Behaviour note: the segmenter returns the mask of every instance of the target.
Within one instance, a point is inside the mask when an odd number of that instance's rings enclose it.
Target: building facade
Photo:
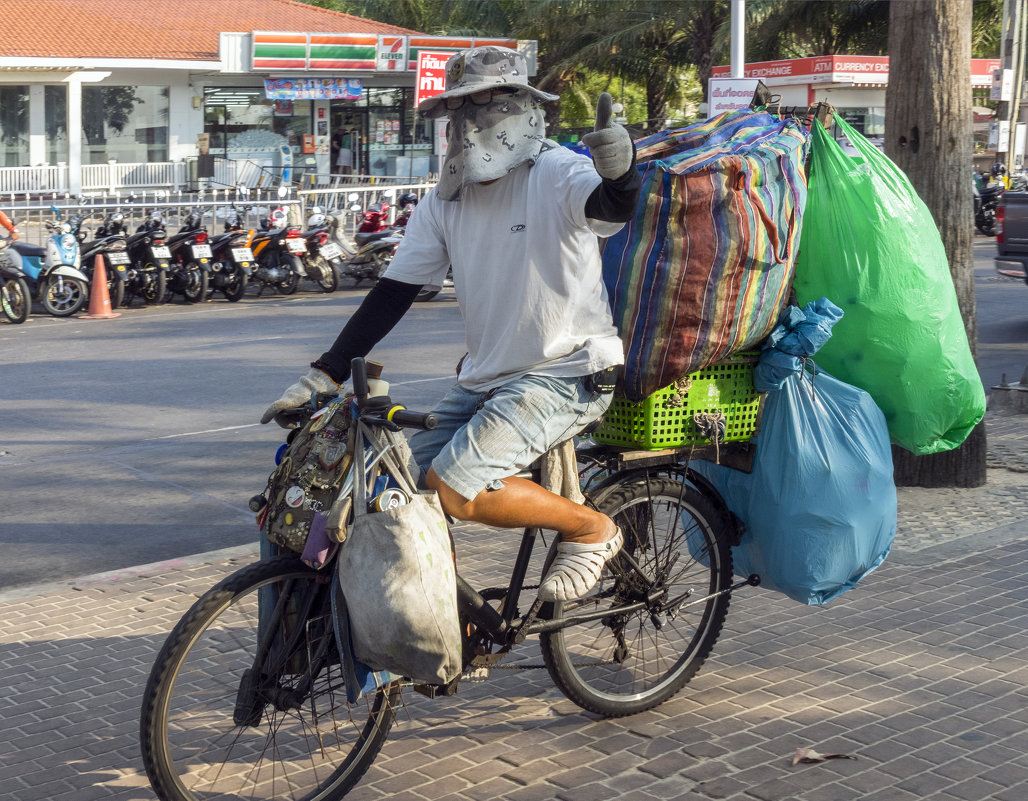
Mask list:
[[[435,122],[418,120],[413,104],[419,52],[448,53],[477,44],[498,44],[523,50],[534,71],[534,43],[509,40],[437,37],[286,0],[0,0],[5,26],[0,35],[0,191],[84,191],[113,184],[159,186],[212,177],[225,161],[247,161],[259,168],[289,176],[310,175],[311,183],[326,182],[332,174],[420,177],[435,171],[440,140]]]
[[[836,55],[751,63],[744,65],[744,79],[759,79],[779,98],[782,105],[788,107],[806,107],[818,102],[830,102],[842,117],[859,132],[872,141],[880,144],[885,132],[885,92],[889,76],[889,58],[885,56],[842,56]],[[731,88],[729,66],[718,66],[713,69],[708,107],[711,115],[737,106],[741,99],[738,91]],[[993,71],[1000,67],[1000,59],[971,59],[971,91],[987,94],[993,83]],[[988,153],[988,122],[976,107],[975,124],[975,153]]]

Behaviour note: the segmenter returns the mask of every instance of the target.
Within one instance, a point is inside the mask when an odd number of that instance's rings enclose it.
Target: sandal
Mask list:
[[[624,540],[621,530],[617,528],[614,537],[604,543],[581,543],[560,541],[557,546],[557,554],[539,588],[538,597],[545,601],[566,601],[583,597],[600,579],[604,565],[619,552],[623,545]]]

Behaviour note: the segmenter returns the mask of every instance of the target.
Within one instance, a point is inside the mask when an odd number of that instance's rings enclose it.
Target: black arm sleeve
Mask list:
[[[366,356],[376,344],[388,334],[411,306],[421,287],[417,285],[382,278],[371,290],[343,328],[331,348],[310,365],[325,372],[339,384],[350,376],[350,363],[353,358]]]
[[[629,222],[635,213],[641,188],[641,178],[636,168],[635,159],[635,147],[633,142],[633,161],[628,171],[617,179],[604,178],[588,198],[585,205],[585,214],[587,218],[608,222]]]

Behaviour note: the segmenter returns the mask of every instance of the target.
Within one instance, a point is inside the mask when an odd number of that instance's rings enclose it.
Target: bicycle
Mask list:
[[[531,554],[541,531],[526,528],[507,586],[477,591],[457,573],[457,595],[463,640],[464,674],[447,685],[418,685],[401,678],[376,687],[355,704],[348,704],[344,672],[333,614],[334,594],[340,592],[332,559],[321,571],[310,568],[295,555],[280,555],[240,569],[202,595],[174,628],[157,657],[144,692],[141,719],[141,750],[150,782],[161,801],[194,801],[218,798],[299,798],[322,801],[342,798],[363,776],[386,741],[405,687],[431,697],[455,694],[461,682],[496,665],[529,636],[539,635],[544,664],[559,690],[583,709],[614,718],[653,708],[677,693],[697,672],[713,648],[725,621],[732,591],[759,582],[757,576],[732,584],[731,550],[742,531],[713,488],[680,461],[680,454],[641,452],[595,446],[586,453],[589,503],[612,517],[625,534],[625,547],[607,566],[599,583],[584,599],[544,604],[526,582]],[[386,470],[389,438],[402,428],[433,428],[434,416],[396,408],[388,398],[369,399],[364,361],[354,360],[352,413],[389,436],[367,452],[368,475]],[[322,397],[290,419],[298,422],[310,416],[328,397]],[[341,487],[340,497],[353,492],[352,469]],[[555,538],[544,563],[544,574],[555,554]]]

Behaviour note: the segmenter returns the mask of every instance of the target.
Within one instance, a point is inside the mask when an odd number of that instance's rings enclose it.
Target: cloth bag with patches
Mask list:
[[[351,434],[347,398],[337,398],[318,412],[302,427],[291,433],[286,447],[269,479],[264,494],[268,501],[258,520],[268,540],[282,548],[301,554],[302,560],[318,570],[325,565],[338,543],[345,538],[345,529],[349,508],[349,498],[345,496],[342,509],[333,507],[348,473],[351,462],[348,438]]]
[[[447,684],[462,670],[462,641],[457,609],[455,564],[447,523],[436,492],[419,492],[405,466],[411,462],[409,449],[402,434],[359,424],[355,434],[354,463],[353,522],[338,559],[337,575],[346,606],[348,631],[354,657],[373,671],[385,671],[429,684]],[[391,479],[398,482],[408,502],[378,511],[369,511],[368,480],[364,455],[366,442],[375,443],[374,453],[384,453]]]

